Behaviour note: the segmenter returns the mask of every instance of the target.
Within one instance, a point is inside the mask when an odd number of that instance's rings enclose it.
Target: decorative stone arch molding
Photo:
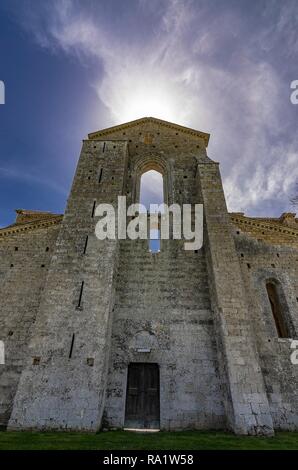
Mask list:
[[[131,349],[135,351],[147,350],[149,352],[153,351],[158,349],[159,347],[158,341],[155,334],[151,332],[145,330],[141,330],[136,333],[131,340],[129,344],[129,349]]]
[[[137,204],[140,200],[140,188],[141,178],[144,173],[151,170],[155,170],[161,174],[163,178],[163,185],[164,203],[169,205],[173,203],[173,162],[165,159],[159,155],[150,155],[139,158],[136,162],[133,169],[132,176],[132,202]]]

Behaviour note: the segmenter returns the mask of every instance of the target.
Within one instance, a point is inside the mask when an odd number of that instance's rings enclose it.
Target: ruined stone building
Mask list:
[[[272,434],[275,429],[293,430],[298,428],[298,366],[291,361],[291,342],[298,334],[298,219],[290,212],[276,218],[247,217],[242,213],[228,213],[217,163],[207,156],[208,134],[154,118],[142,119],[92,133],[85,139],[64,215],[28,210],[18,210],[15,223],[0,230],[0,269],[1,289],[0,338],[5,344],[5,364],[0,366],[0,424],[12,429],[65,429],[94,431],[102,428],[159,428],[163,430],[192,429],[230,429],[237,433]],[[127,195],[128,204],[139,201],[141,176],[149,170],[159,171],[163,178],[164,200],[167,204],[200,203],[204,205],[204,243],[200,250],[184,251],[183,240],[160,240],[160,252],[150,251],[148,240],[98,240],[94,232],[96,222],[95,207],[102,202],[117,204],[118,195]]]

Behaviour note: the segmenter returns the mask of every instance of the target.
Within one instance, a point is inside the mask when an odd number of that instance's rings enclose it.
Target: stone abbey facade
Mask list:
[[[0,270],[1,282],[0,339],[5,343],[5,365],[0,365],[0,424],[11,430],[26,429],[97,430],[101,428],[159,428],[165,430],[190,429],[228,429],[240,434],[272,434],[275,429],[298,430],[298,366],[291,362],[291,340],[298,336],[298,221],[293,213],[285,213],[279,218],[255,218],[227,211],[218,165],[207,156],[208,134],[153,118],[144,118],[90,134],[84,142],[64,216],[28,210],[18,210],[15,223],[0,230]],[[94,231],[96,222],[95,207],[100,202],[117,204],[118,195],[126,195],[129,204],[139,200],[141,175],[152,168],[163,175],[165,203],[202,203],[204,207],[204,245],[199,251],[184,251],[183,240],[162,240],[160,253],[149,252],[147,240],[97,240]]]

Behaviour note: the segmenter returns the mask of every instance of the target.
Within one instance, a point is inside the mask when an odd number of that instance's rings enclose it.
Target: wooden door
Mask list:
[[[159,401],[160,401],[159,382],[159,369],[157,364],[147,363],[131,363],[128,368],[127,391],[126,402],[125,427],[136,428],[159,428],[160,420],[159,416],[160,412]]]

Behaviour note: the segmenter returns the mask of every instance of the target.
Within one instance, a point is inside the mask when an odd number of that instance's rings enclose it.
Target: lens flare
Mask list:
[[[142,74],[132,68],[131,73],[119,73],[117,78],[113,77],[109,80],[104,80],[99,90],[99,96],[110,110],[114,117],[115,123],[123,122],[127,122],[144,117],[152,116],[161,119],[186,125],[188,124],[189,99],[182,82],[176,81],[171,81],[168,76],[164,76],[158,72],[155,74],[151,72],[147,74],[145,69]]]

